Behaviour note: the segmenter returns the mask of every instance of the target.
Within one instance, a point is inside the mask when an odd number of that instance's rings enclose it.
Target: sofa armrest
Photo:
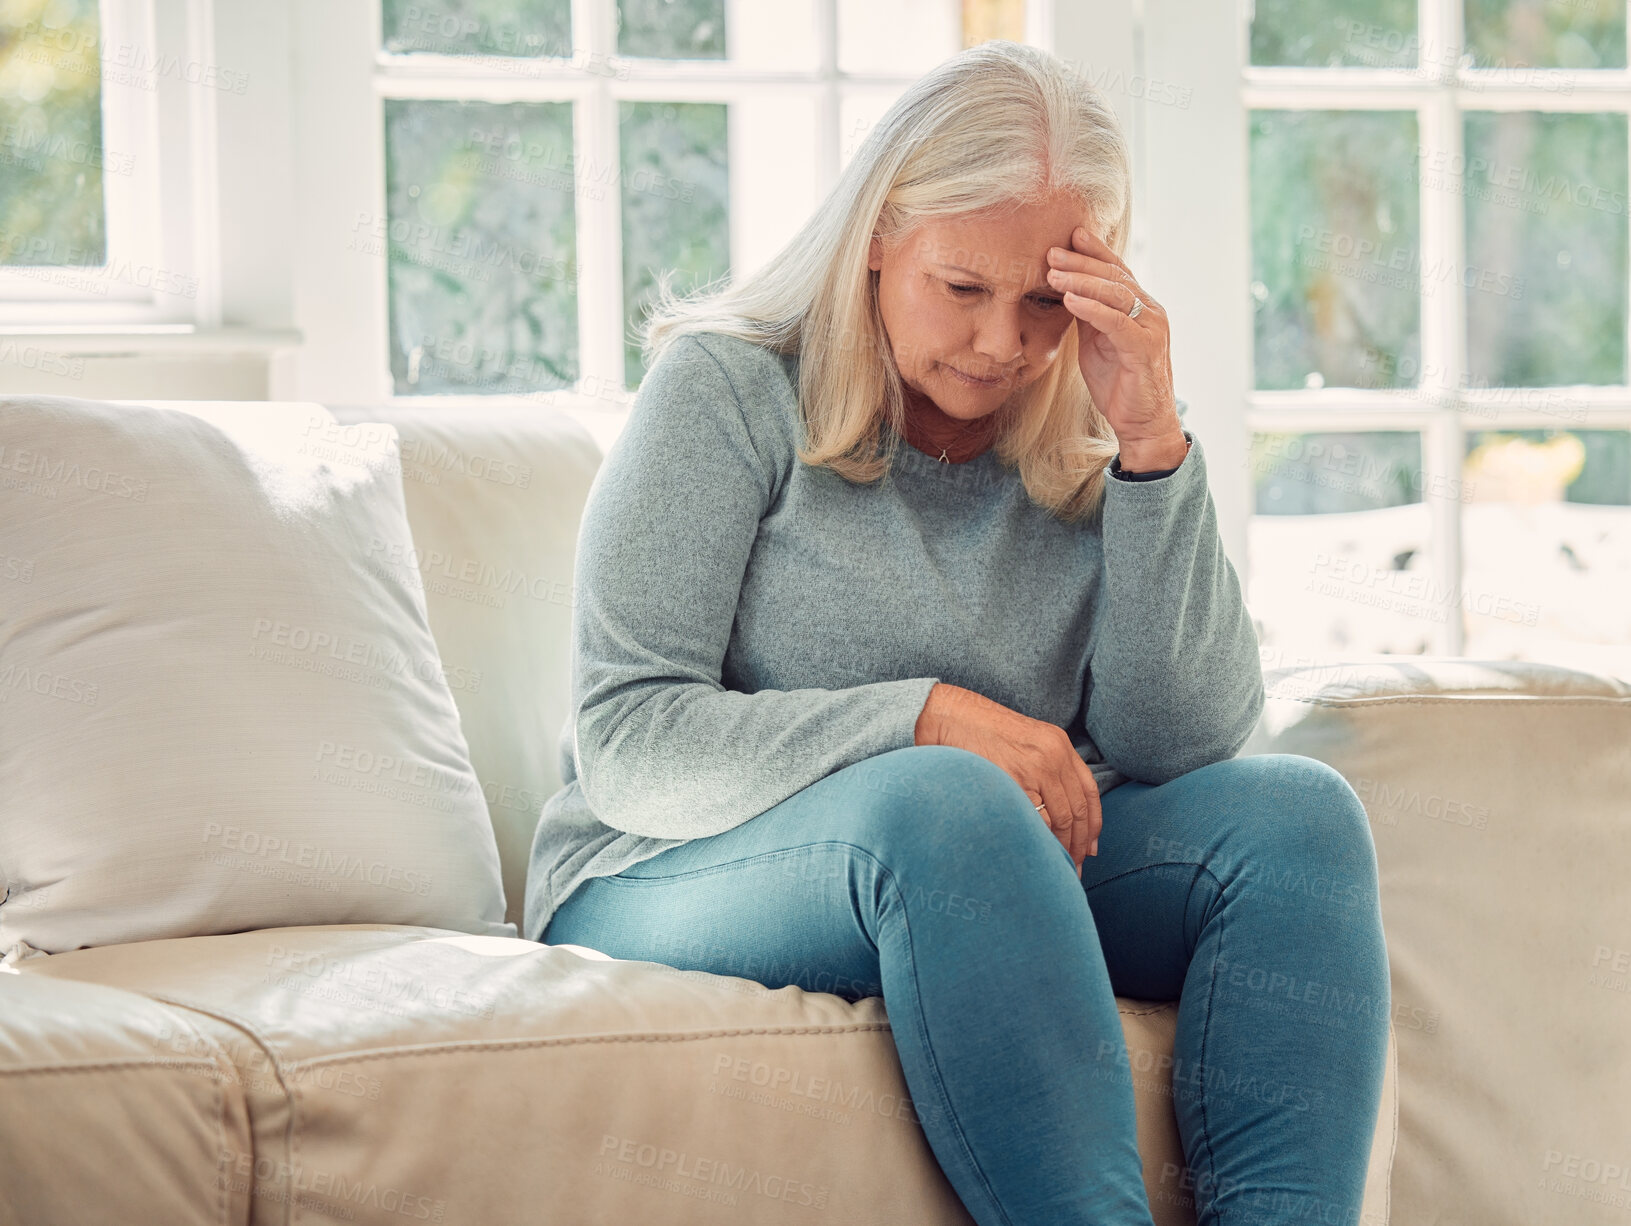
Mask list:
[[[1325,761],[1343,774],[1368,809],[1378,857],[1400,1064],[1400,1142],[1393,1180],[1394,1219],[1405,1222],[1457,1220],[1492,1224],[1621,1222],[1631,1193],[1631,913],[1626,894],[1631,868],[1631,686],[1609,677],[1535,663],[1412,657],[1269,670],[1265,712],[1242,753],[1294,752]]]

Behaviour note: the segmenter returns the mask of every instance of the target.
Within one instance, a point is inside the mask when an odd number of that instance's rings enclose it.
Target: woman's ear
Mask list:
[[[869,244],[868,266],[870,270],[881,271],[883,256],[882,243],[875,234]]]

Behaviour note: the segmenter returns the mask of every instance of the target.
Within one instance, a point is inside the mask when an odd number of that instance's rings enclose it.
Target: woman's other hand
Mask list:
[[[1079,875],[1085,856],[1097,854],[1097,842],[1102,825],[1102,812],[1096,780],[1062,728],[1021,714],[974,691],[939,681],[931,690],[916,726],[916,743],[946,745],[973,751],[998,765],[1019,783],[1034,804],[1043,806],[1038,815],[1066,849]]]
[[[1090,229],[1081,225],[1073,232],[1070,250],[1053,246],[1048,252],[1050,286],[1062,292],[1064,305],[1078,320],[1078,365],[1094,403],[1110,424],[1119,441],[1123,466],[1133,471],[1176,466],[1187,448],[1176,405],[1170,356],[1170,337],[1167,313],[1137,281],[1124,261]],[[1136,302],[1141,304],[1136,318],[1129,315]]]

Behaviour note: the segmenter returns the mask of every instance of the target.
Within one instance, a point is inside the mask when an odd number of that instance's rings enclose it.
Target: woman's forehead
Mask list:
[[[897,249],[920,266],[940,268],[992,280],[1021,279],[1047,267],[1047,251],[1054,246],[1069,248],[1071,234],[1076,225],[1091,225],[1091,217],[1078,210],[1017,211],[1006,219],[982,216],[937,219],[923,224],[903,236]]]

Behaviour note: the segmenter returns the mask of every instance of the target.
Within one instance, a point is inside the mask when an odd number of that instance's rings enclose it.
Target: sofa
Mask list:
[[[0,1224],[390,1222],[969,1223],[925,1141],[895,1057],[884,1003],[607,957],[591,949],[403,923],[300,924],[13,955],[0,969]],[[1367,806],[1377,844],[1394,995],[1389,1063],[1360,1220],[1366,1226],[1523,1226],[1625,1222],[1631,1179],[1631,687],[1613,678],[1535,664],[1414,657],[1268,663],[1263,720],[1242,753],[1304,753],[1337,766]],[[558,786],[554,744],[566,711],[573,554],[581,509],[602,454],[588,431],[568,415],[494,407],[455,412],[376,406],[310,406],[338,437],[368,422],[390,422],[400,439],[401,483],[427,615],[445,671],[481,681],[451,691],[497,846],[508,920],[518,925],[529,844],[539,806]],[[1160,1226],[1194,1223],[1194,1195],[1171,1113],[1174,1002],[1120,1001],[1149,1199]]]

